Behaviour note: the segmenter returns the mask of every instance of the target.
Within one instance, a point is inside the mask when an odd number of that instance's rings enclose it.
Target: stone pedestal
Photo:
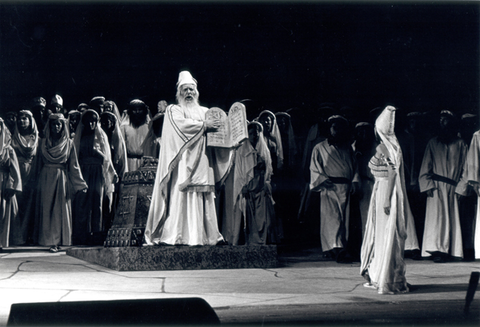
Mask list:
[[[67,255],[92,263],[97,264],[119,271],[177,270],[210,269],[231,269],[254,268],[274,268],[278,266],[277,245],[255,246],[233,246],[225,245],[223,246],[201,246],[197,247],[183,246],[154,246],[132,247],[102,247],[80,248],[71,248],[67,250]]]
[[[144,157],[142,166],[136,171],[125,173],[121,182],[119,203],[117,208],[112,226],[107,233],[107,237],[104,243],[104,247],[118,247],[141,246],[143,242],[144,232],[153,190],[158,160],[150,157]]]

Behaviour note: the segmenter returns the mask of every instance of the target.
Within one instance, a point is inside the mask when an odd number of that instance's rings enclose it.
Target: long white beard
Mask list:
[[[183,98],[178,98],[177,100],[179,105],[183,107],[190,108],[194,108],[199,106],[199,103],[198,98],[194,98],[193,101],[188,101],[188,102]]]

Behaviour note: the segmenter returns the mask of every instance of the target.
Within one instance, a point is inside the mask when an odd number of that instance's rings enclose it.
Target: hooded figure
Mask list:
[[[395,107],[387,106],[379,116],[375,123],[376,132],[380,140],[380,144],[376,147],[376,152],[368,164],[375,181],[373,188],[361,252],[361,266],[360,273],[368,281],[363,286],[377,289],[379,294],[392,294],[409,292],[405,276],[406,268],[404,256],[405,241],[407,237],[407,224],[413,221],[407,197],[404,176],[403,157],[400,145],[394,133],[395,121]]]
[[[92,241],[95,243],[101,243],[97,237],[102,238],[106,228],[106,223],[103,219],[102,209],[104,196],[108,197],[111,204],[114,190],[114,184],[117,180],[117,175],[113,166],[111,158],[111,151],[107,136],[99,124],[99,115],[95,110],[89,109],[82,114],[82,118],[77,128],[75,135],[74,142],[77,153],[80,166],[83,176],[88,186],[88,191],[84,194],[79,194],[75,200],[76,213],[74,234],[75,238],[74,243],[79,244],[86,244]],[[87,235],[93,236],[94,240],[89,240]]]
[[[18,213],[18,206],[16,198],[16,193],[22,192],[22,184],[20,170],[15,152],[11,145],[11,135],[3,120],[0,117],[0,211],[0,248],[9,246],[10,223],[15,218]]]
[[[283,162],[284,158],[283,153],[282,139],[280,131],[277,122],[275,114],[269,110],[265,110],[261,112],[256,120],[263,125],[263,129],[264,137],[271,154],[272,160],[272,165],[275,170],[283,168]]]
[[[242,144],[238,149],[235,157],[234,186],[234,229],[235,233],[231,242],[229,238],[228,241],[235,245],[243,242],[247,245],[263,245],[267,244],[278,243],[283,236],[281,228],[275,218],[274,202],[272,196],[272,191],[270,183],[272,174],[272,163],[269,150],[263,136],[263,126],[257,122],[253,122],[248,125],[249,139]],[[239,234],[243,221],[243,235]]]
[[[34,186],[31,181],[31,173],[33,160],[37,154],[37,150],[39,142],[39,133],[36,122],[32,113],[28,110],[21,110],[18,115],[17,123],[15,126],[12,142],[12,146],[15,150],[20,168],[22,180],[22,194],[18,196],[19,214],[12,223],[11,230],[11,244],[22,245],[28,242],[32,241],[33,233],[34,205],[35,194],[34,193]]]
[[[77,154],[70,136],[68,122],[62,114],[51,114],[45,127],[45,136],[40,143],[39,153],[36,159],[35,169],[38,173],[37,178],[37,198],[36,202],[35,235],[40,245],[51,246],[50,252],[59,252],[59,245],[72,245],[72,213],[71,204],[74,194],[80,191],[86,191],[87,185],[84,180],[77,159]]]

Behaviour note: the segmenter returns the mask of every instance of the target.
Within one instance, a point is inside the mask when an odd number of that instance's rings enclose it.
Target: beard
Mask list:
[[[133,126],[133,127],[137,128],[141,126],[146,123],[147,113],[146,111],[140,114],[131,114],[130,117],[130,121]]]
[[[186,98],[181,97],[177,97],[177,101],[180,106],[188,108],[194,108],[199,106],[199,104],[198,97],[191,98],[187,100]]]

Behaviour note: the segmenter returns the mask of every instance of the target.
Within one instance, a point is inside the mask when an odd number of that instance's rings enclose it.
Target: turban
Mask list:
[[[193,84],[196,86],[197,86],[197,82],[192,76],[190,72],[187,71],[183,71],[179,73],[179,76],[177,84],[177,88],[185,84]]]

